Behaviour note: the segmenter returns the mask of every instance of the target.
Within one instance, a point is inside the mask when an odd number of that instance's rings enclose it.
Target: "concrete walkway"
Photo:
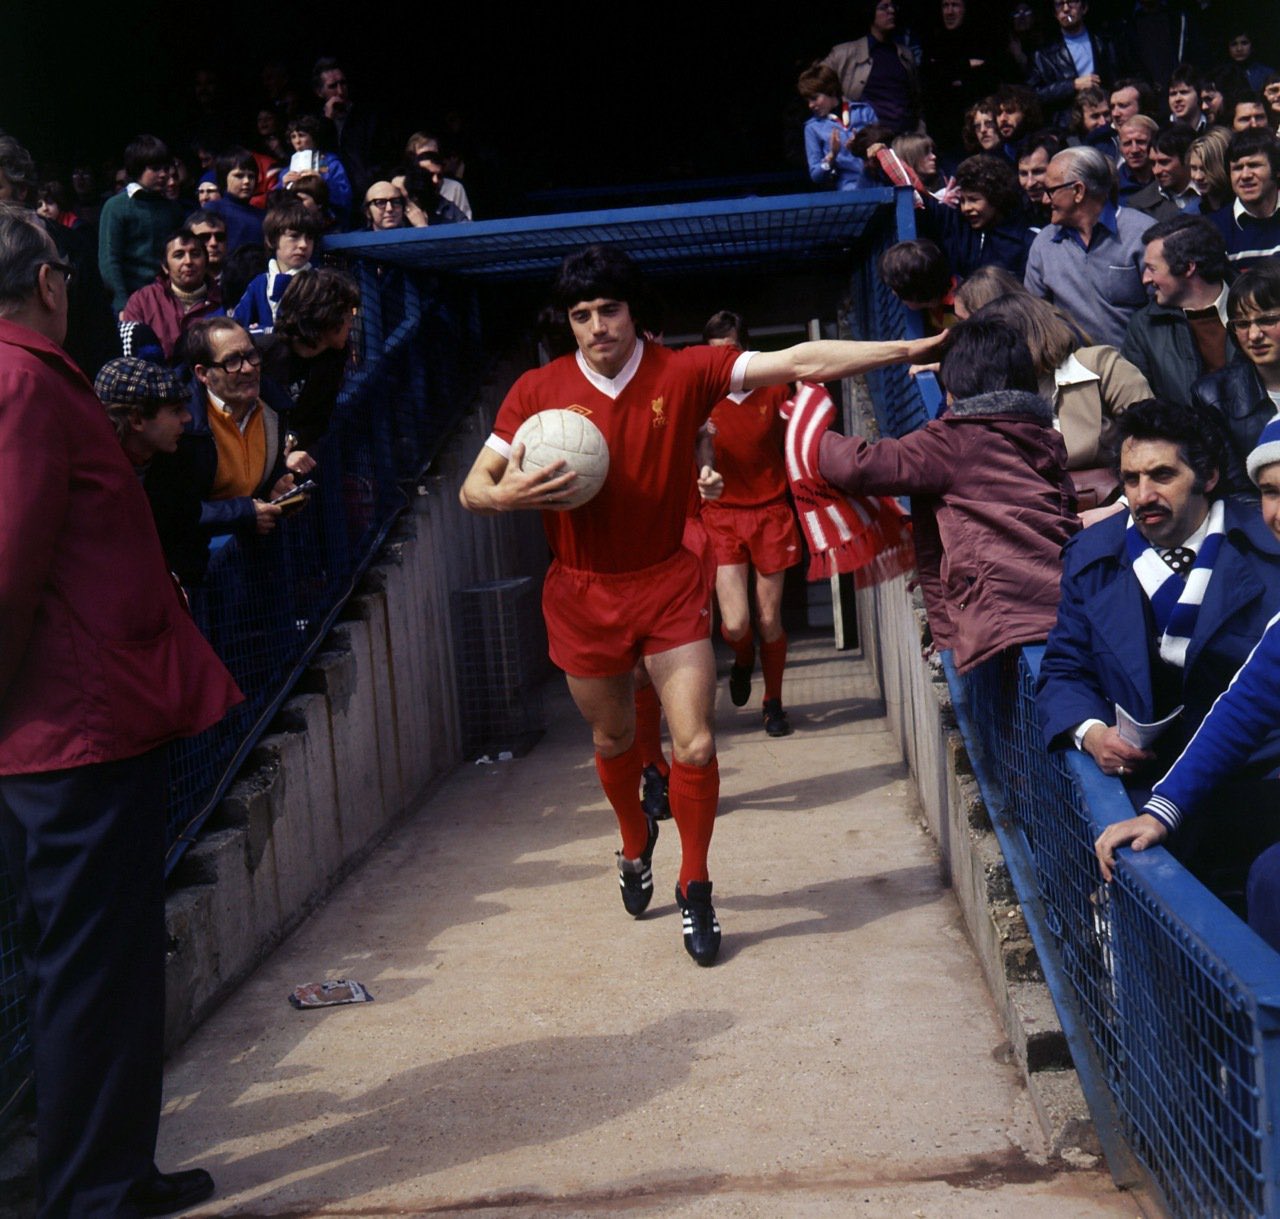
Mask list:
[[[201,1029],[169,1065],[159,1161],[163,1167],[207,1166],[220,1188],[199,1216],[567,1215],[708,1216],[1106,1216],[1139,1214],[1101,1167],[1046,1162],[1017,1071],[1005,1063],[1001,1031],[929,839],[919,828],[914,794],[860,663],[817,638],[794,641],[785,691],[797,734],[774,742],[759,729],[757,683],[753,708],[733,709],[721,682],[719,719],[723,803],[711,857],[716,903],[726,937],[717,967],[701,970],[684,953],[673,895],[679,837],[666,822],[655,855],[656,899],[643,921],[626,917],[617,891],[614,823],[597,786],[586,733],[559,681],[548,687],[549,734],[527,758],[460,769]],[[285,1000],[295,984],[337,975],[363,980],[377,997],[372,1005],[298,1013]]]

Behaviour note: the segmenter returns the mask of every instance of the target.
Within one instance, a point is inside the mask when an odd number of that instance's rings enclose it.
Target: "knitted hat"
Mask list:
[[[183,401],[189,396],[182,382],[173,370],[142,359],[126,357],[109,360],[100,370],[94,382],[95,393],[104,404],[119,405],[145,405]]]
[[[1246,465],[1249,478],[1257,485],[1259,472],[1265,467],[1280,460],[1280,413],[1276,414],[1263,428],[1256,446],[1248,455]]]

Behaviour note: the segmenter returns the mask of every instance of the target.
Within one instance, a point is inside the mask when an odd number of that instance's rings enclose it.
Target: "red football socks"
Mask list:
[[[722,638],[727,642],[734,652],[735,664],[749,670],[754,668],[755,656],[754,635],[750,625],[741,637],[735,639],[729,636],[722,623],[721,628]]]
[[[764,700],[781,699],[782,681],[787,651],[787,637],[784,632],[777,639],[768,642],[762,641],[760,647],[760,659],[764,682]]]
[[[706,767],[694,767],[673,759],[671,766],[669,793],[672,815],[681,838],[682,858],[679,880],[682,892],[687,892],[686,886],[690,881],[709,881],[707,858],[718,806],[719,786],[718,761],[714,756]]]
[[[622,853],[625,858],[633,860],[640,858],[648,842],[648,821],[641,806],[639,792],[642,766],[639,748],[634,744],[622,754],[608,759],[595,753],[596,768],[604,792],[616,815],[622,836]]]
[[[651,683],[637,688],[635,692],[636,726],[635,741],[640,754],[641,769],[653,764],[664,777],[669,773],[669,767],[663,754],[661,740],[661,708],[656,689]]]

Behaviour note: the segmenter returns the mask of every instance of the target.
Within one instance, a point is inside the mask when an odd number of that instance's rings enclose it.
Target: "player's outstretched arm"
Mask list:
[[[464,508],[482,515],[491,515],[506,511],[556,509],[565,505],[564,493],[578,475],[572,471],[564,471],[564,464],[561,460],[537,471],[526,472],[522,469],[524,445],[516,445],[509,460],[487,446],[482,449],[460,490],[459,497]]]
[[[742,389],[749,390],[795,380],[830,381],[896,364],[927,362],[945,340],[944,334],[919,340],[859,341],[829,340],[805,342],[777,352],[761,352],[752,357],[745,371]]]

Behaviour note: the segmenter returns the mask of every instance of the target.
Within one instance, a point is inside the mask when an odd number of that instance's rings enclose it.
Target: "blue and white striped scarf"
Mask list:
[[[1160,636],[1159,653],[1163,660],[1180,668],[1185,666],[1186,652],[1195,628],[1200,608],[1224,535],[1224,507],[1219,499],[1211,505],[1208,517],[1208,533],[1198,551],[1192,568],[1184,579],[1176,574],[1139,531],[1131,514],[1126,535],[1126,547],[1132,569],[1151,605],[1157,630]]]

